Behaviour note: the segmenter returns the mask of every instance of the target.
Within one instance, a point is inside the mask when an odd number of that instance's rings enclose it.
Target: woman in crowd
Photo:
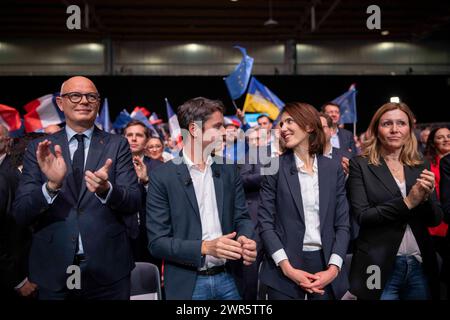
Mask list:
[[[169,161],[174,158],[173,157],[170,153],[164,151],[164,144],[163,140],[158,137],[153,136],[151,137],[150,137],[147,143],[146,148],[145,155],[150,158],[156,160],[160,160],[158,161],[165,162]]]
[[[281,138],[286,149],[285,153],[279,158],[279,169],[277,173],[264,176],[261,185],[260,197],[261,199],[258,211],[260,234],[266,252],[259,280],[267,286],[269,299],[310,299],[315,300],[340,299],[347,290],[347,277],[342,267],[349,241],[349,225],[348,204],[346,198],[344,173],[340,164],[321,155],[325,138],[318,112],[314,107],[305,103],[289,103],[284,107],[280,121]]]
[[[439,187],[440,183],[440,160],[446,155],[450,153],[450,130],[445,127],[438,127],[431,130],[429,133],[424,153],[431,166],[431,170],[435,175],[435,188],[438,200],[440,199],[440,191]],[[432,237],[435,249],[439,254],[443,261],[441,269],[441,278],[447,287],[447,296],[449,291],[450,275],[449,276],[450,260],[450,245],[446,237],[448,233],[448,226],[444,221],[436,227],[429,228],[429,231]]]
[[[362,155],[351,159],[348,190],[352,214],[360,226],[359,235],[355,245],[350,274],[350,292],[360,299],[400,300],[427,299],[437,294],[437,263],[436,256],[427,227],[439,225],[442,218],[442,212],[436,200],[434,174],[426,168],[417,151],[417,141],[413,132],[413,114],[405,103],[387,103],[378,109],[372,119],[367,132],[367,140],[364,145]]]

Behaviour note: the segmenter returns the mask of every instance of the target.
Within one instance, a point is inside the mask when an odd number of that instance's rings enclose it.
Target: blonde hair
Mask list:
[[[380,159],[381,157],[381,143],[378,137],[378,127],[380,119],[385,113],[397,109],[402,111],[408,116],[409,133],[409,137],[402,148],[399,159],[404,164],[410,166],[416,166],[422,164],[423,162],[417,149],[417,140],[413,131],[414,115],[408,106],[404,103],[400,102],[401,103],[387,103],[380,107],[375,113],[371,121],[366,134],[367,139],[363,143],[362,152],[361,156],[368,158],[369,163],[377,166],[381,165]]]

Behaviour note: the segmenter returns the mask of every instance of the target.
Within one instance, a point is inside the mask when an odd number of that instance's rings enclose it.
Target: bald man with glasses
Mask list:
[[[139,209],[141,197],[128,143],[124,137],[107,133],[94,126],[100,103],[100,96],[93,82],[86,77],[76,76],[65,81],[61,88],[61,94],[56,100],[59,107],[64,113],[66,121],[66,127],[54,134],[32,141],[25,154],[23,172],[13,210],[17,223],[33,227],[33,238],[29,261],[29,279],[38,285],[38,299],[128,299],[130,294],[130,273],[134,266],[127,229],[129,225],[137,225],[136,213]]]

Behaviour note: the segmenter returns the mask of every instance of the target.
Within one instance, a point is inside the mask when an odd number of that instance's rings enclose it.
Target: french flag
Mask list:
[[[151,116],[149,118],[150,123],[153,125],[157,125],[162,123],[162,119],[159,119],[156,113],[154,111]]]
[[[28,112],[24,116],[24,120],[25,128],[26,132],[37,132],[41,131],[46,127],[50,125],[57,125],[65,121],[65,118],[63,113],[59,108],[56,103],[56,97],[60,94],[59,93],[55,94],[49,94],[36,99],[30,102],[23,107]]]
[[[181,129],[180,128],[177,116],[174,112],[167,98],[165,98],[167,114],[168,118],[169,127],[171,139],[177,143],[177,145],[180,145],[182,141]]]
[[[10,132],[20,129],[21,125],[21,122],[19,112],[14,108],[1,104],[0,105],[0,124],[5,126],[8,130]]]
[[[132,118],[136,113],[140,111],[144,116],[148,118],[149,116],[150,118],[151,113],[147,108],[139,106],[136,106],[132,112],[131,115]]]

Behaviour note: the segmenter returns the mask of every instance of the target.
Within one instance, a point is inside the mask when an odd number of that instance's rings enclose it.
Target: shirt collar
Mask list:
[[[294,152],[294,156],[297,169],[301,172],[305,172],[303,169],[303,168],[305,164]],[[317,157],[318,156],[314,155],[313,162],[313,171],[314,173],[317,172]]]
[[[77,134],[79,133],[75,131],[67,125],[66,124],[65,128],[68,140],[70,142],[73,137]],[[92,127],[88,129],[81,133],[83,134],[90,140],[92,136],[94,130],[94,126],[92,126]]]
[[[0,165],[1,165],[6,157],[7,154],[5,152],[4,154],[0,156]]]
[[[337,127],[335,132],[334,132],[333,136],[337,136],[339,131],[339,127]]]
[[[192,161],[187,154],[186,150],[183,147],[183,151],[182,154],[184,163],[187,165],[188,169],[190,169],[193,167],[197,167]],[[212,155],[208,155],[206,162],[206,166],[209,167],[212,165],[213,161],[213,160],[211,156]]]
[[[333,148],[332,146],[329,151],[329,152],[322,154],[325,156],[329,158],[332,158]]]

